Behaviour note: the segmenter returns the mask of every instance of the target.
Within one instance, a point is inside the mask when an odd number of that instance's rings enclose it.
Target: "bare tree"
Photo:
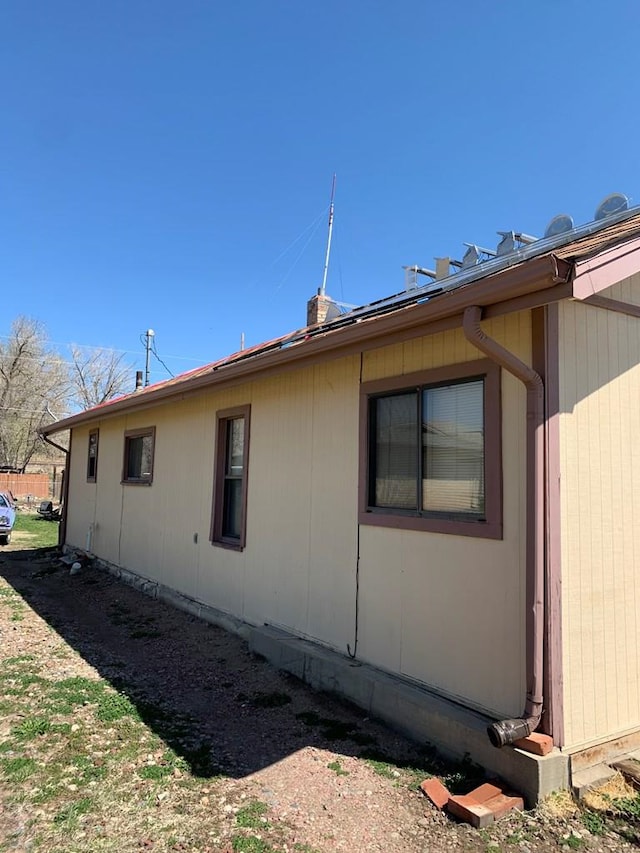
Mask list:
[[[34,319],[20,316],[13,322],[9,336],[0,340],[0,465],[23,471],[37,449],[47,455],[50,450],[38,435],[38,429],[74,411],[98,405],[132,388],[132,367],[124,362],[123,356],[107,350],[71,347],[71,360],[61,358],[60,354],[49,346],[44,326]]]
[[[9,337],[5,340],[0,340],[0,465],[23,471],[41,442],[37,429],[53,420],[52,413],[66,413],[69,387],[67,368],[59,357],[48,349],[44,327],[35,320],[19,316],[13,323]]]
[[[74,345],[71,349],[72,362],[71,369],[71,392],[74,403],[80,408],[85,409],[101,404],[132,389],[132,367],[124,361],[124,356],[111,350],[92,349],[84,351]]]

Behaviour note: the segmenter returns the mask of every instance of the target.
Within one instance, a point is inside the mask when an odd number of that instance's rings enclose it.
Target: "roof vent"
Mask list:
[[[544,233],[544,238],[556,236],[568,232],[574,228],[574,222],[572,216],[565,214],[560,214],[553,217],[548,224]]]
[[[612,193],[606,197],[598,206],[595,213],[595,220],[598,221],[618,213],[628,210],[629,206],[629,200],[624,194],[616,193]]]

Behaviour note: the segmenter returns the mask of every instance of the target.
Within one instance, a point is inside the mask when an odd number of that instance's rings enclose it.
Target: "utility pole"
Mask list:
[[[150,356],[152,345],[152,340],[155,334],[153,329],[148,329],[145,333],[145,338],[146,342],[145,346],[146,350],[145,375],[145,381],[144,383],[145,387],[149,385],[149,381],[150,369],[149,365],[150,363]]]

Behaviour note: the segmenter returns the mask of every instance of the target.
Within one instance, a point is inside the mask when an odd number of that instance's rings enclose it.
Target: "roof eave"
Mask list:
[[[48,435],[116,415],[153,406],[192,391],[234,379],[255,377],[266,370],[302,362],[332,350],[339,356],[340,351],[348,347],[390,334],[399,330],[415,329],[430,323],[456,315],[469,305],[485,307],[568,282],[573,264],[550,253],[529,260],[469,284],[384,314],[355,319],[352,324],[333,329],[329,324],[295,340],[280,348],[258,353],[254,356],[214,367],[208,372],[172,385],[133,394],[97,408],[87,410],[56,422],[41,429],[41,434]]]

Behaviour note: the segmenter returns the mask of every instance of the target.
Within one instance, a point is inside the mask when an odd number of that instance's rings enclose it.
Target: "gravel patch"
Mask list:
[[[123,770],[123,795],[119,802],[108,801],[99,781],[91,787],[96,813],[75,819],[64,841],[49,828],[50,816],[25,794],[17,797],[15,786],[0,776],[0,850],[168,850],[321,853],[332,851],[385,851],[391,853],[462,850],[467,851],[633,850],[636,845],[608,827],[600,834],[591,833],[571,799],[564,794],[532,812],[511,814],[485,832],[454,822],[430,805],[416,787],[429,774],[442,776],[450,787],[467,790],[477,784],[473,768],[451,766],[345,703],[317,693],[249,653],[244,641],[122,584],[106,573],[90,568],[73,577],[46,557],[15,549],[1,553],[0,557],[0,662],[32,654],[49,682],[78,678],[103,679],[134,705],[156,747],[141,765],[138,753]],[[90,732],[92,707],[78,707],[71,718],[77,729]],[[0,717],[0,747],[15,729],[17,714]],[[162,747],[180,760],[163,766]],[[80,792],[71,789],[68,803],[76,803]],[[96,742],[93,757],[98,764],[102,750]]]

